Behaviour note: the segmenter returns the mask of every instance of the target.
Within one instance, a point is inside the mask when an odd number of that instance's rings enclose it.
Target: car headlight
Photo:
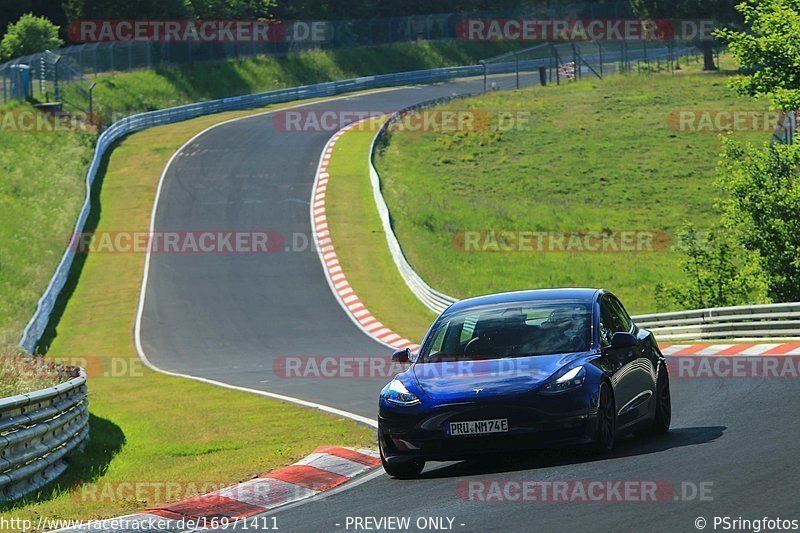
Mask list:
[[[400,380],[394,379],[381,391],[381,396],[389,403],[400,406],[410,406],[419,404],[420,402],[419,398],[414,394],[408,391],[404,384]]]
[[[553,381],[544,386],[542,390],[544,392],[552,393],[564,391],[578,387],[583,384],[586,374],[585,368],[581,366],[572,369]]]

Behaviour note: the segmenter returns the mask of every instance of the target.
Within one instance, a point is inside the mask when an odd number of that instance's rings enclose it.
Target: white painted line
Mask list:
[[[760,355],[776,347],[781,346],[781,344],[760,344],[749,348],[745,350],[740,353],[742,355],[751,356]]]
[[[700,352],[696,355],[713,355],[733,347],[736,344],[722,344],[718,345],[712,345],[705,348]]]
[[[221,496],[243,502],[254,506],[261,507],[265,510],[284,504],[313,496],[317,491],[295,484],[280,480],[269,478],[257,478],[223,489],[212,494]]]
[[[314,453],[294,464],[297,465],[307,465],[347,477],[352,477],[370,468],[369,466],[330,454],[324,453]]]
[[[311,408],[356,421],[377,429],[377,421],[373,419],[330,406],[286,395],[239,386],[203,377],[161,369],[152,363],[146,355],[141,340],[142,321],[151,261],[151,250],[146,253],[134,330],[134,341],[138,356],[149,369],[162,374],[192,380],[227,389],[254,394]],[[193,136],[172,154],[161,174],[157,186],[152,208],[149,229],[151,234],[155,232],[155,225],[159,202],[165,179],[175,159],[194,142],[202,136],[220,126],[242,120],[268,115],[278,111],[315,105],[320,103],[348,98],[348,96],[344,96],[310,102],[235,118],[214,124]],[[400,88],[387,88],[370,93],[393,91]],[[360,327],[354,317],[345,309],[345,313]],[[317,181],[319,174],[319,170],[312,191],[316,189]],[[326,216],[322,216],[315,219],[324,221]],[[327,275],[327,270],[323,268],[326,274],[326,279],[331,282]],[[312,212],[311,220],[315,220],[312,207]]]
[[[661,351],[663,355],[671,355],[684,349],[690,347],[690,345],[672,345],[670,346],[662,349]]]

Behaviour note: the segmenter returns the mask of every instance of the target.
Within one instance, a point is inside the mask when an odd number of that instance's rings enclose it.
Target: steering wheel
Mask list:
[[[570,348],[576,350],[583,346],[583,339],[578,335],[573,335],[569,340],[569,344]]]
[[[477,343],[480,339],[479,337],[475,337],[471,339],[470,339],[465,346],[463,351],[464,355],[476,355],[472,353],[470,353],[470,347],[474,348],[477,344]]]

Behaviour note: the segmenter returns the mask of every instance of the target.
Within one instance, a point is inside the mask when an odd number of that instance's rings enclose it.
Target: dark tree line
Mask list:
[[[704,18],[713,17],[725,21],[738,19],[734,6],[742,0],[475,0],[338,0],[24,0],[0,0],[0,38],[5,31],[8,24],[17,21],[25,12],[45,17],[62,28],[62,34],[71,19],[179,19],[188,18],[211,19],[244,19],[263,18],[321,20],[385,17],[426,14],[520,10],[531,7],[583,4],[598,6],[629,3],[635,13],[642,16],[680,18]]]

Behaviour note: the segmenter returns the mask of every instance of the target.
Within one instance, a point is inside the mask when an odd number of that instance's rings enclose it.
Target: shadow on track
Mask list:
[[[711,442],[721,437],[728,427],[722,426],[699,427],[677,428],[664,435],[625,437],[618,441],[615,449],[610,455],[594,455],[580,448],[568,448],[556,450],[534,450],[525,454],[520,453],[497,458],[489,455],[485,458],[463,461],[438,468],[426,470],[419,479],[432,479],[472,475],[491,474],[587,463],[603,460],[631,457],[662,452],[670,449],[696,445]]]

